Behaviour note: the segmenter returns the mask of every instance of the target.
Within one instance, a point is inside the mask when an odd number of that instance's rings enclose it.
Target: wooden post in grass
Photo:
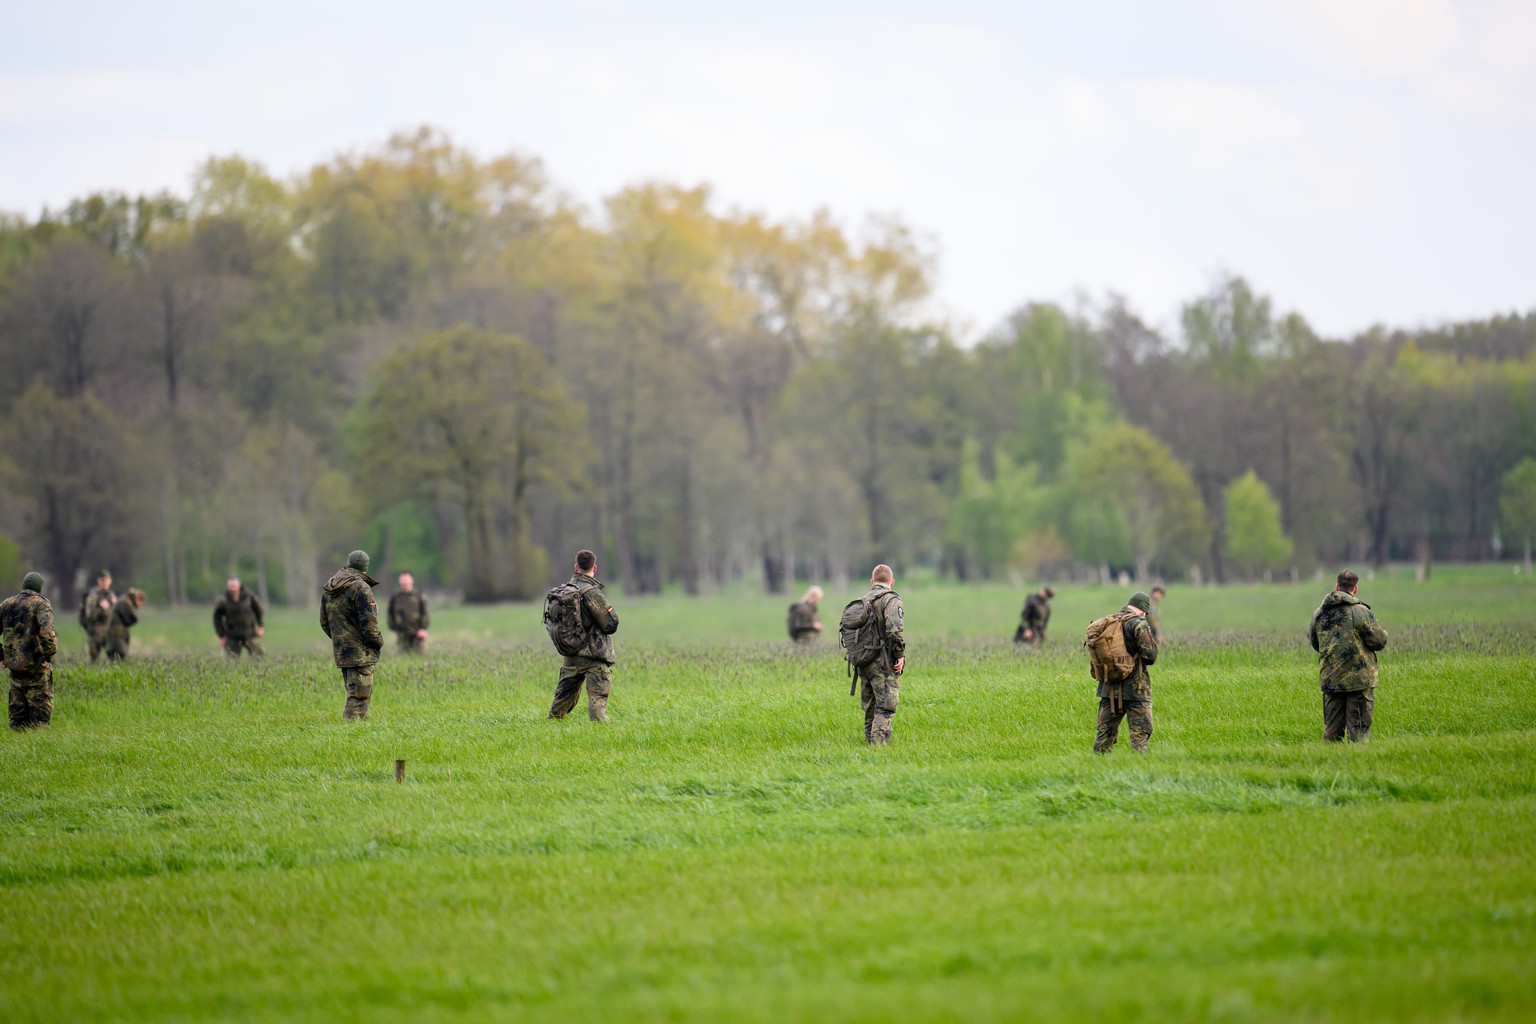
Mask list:
[[[395,759],[395,778],[397,783],[403,783],[406,770],[406,763],[405,759]]]

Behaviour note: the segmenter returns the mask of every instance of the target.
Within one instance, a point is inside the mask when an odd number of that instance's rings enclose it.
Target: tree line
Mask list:
[[[635,594],[677,585],[691,595],[746,578],[778,592],[810,579],[844,582],[878,560],[970,578],[1108,576],[1251,579],[1362,559],[1485,559],[1528,542],[1536,444],[1536,312],[1414,330],[1378,328],[1349,339],[1326,339],[1234,275],[1186,303],[1176,335],[1153,329],[1116,295],[1027,304],[972,346],[923,316],[935,259],[902,222],[880,218],[852,231],[823,209],[798,219],[718,209],[708,188],[649,182],[622,189],[588,211],[550,181],[536,158],[480,158],[427,127],[318,165],[286,182],[240,156],[206,160],[186,195],[93,194],[36,217],[0,217],[0,348],[11,385],[0,398],[0,575],[40,565],[71,601],[78,577],[102,564],[172,603],[211,599],[236,572],[270,600],[311,604],[338,553],[364,545],[385,571],[404,569],[474,601],[532,597],[562,572],[572,550],[594,546],[607,575]]]

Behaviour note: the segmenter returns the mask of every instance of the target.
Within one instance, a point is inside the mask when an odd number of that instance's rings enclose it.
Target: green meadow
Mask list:
[[[1148,755],[1090,753],[1096,700],[1079,645],[1086,622],[1121,605],[1130,588],[1060,586],[1046,650],[1025,652],[1008,643],[1025,588],[898,578],[907,609],[909,660],[891,748],[867,749],[834,635],[803,649],[782,640],[787,599],[732,589],[702,598],[613,596],[621,617],[610,724],[544,720],[558,664],[533,606],[436,607],[429,654],[381,662],[370,721],[344,725],[341,686],[313,611],[278,609],[268,619],[266,660],[228,665],[215,648],[207,609],[144,609],[128,665],[87,667],[67,609],[51,729],[0,737],[0,1020],[986,1021],[991,1020],[1447,1021],[1536,1020],[1536,586],[1503,567],[1442,566],[1420,584],[1409,567],[1367,578],[1360,589],[1390,631],[1370,743],[1325,746],[1307,622],[1327,583],[1172,589],[1163,609],[1166,650],[1153,672],[1156,728]],[[859,591],[829,585],[824,622]]]

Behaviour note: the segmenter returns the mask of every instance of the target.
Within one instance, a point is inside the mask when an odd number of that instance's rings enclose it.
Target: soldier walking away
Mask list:
[[[1367,741],[1374,717],[1374,690],[1378,678],[1377,655],[1387,644],[1387,631],[1376,619],[1369,605],[1358,598],[1359,575],[1349,570],[1338,573],[1336,589],[1325,597],[1311,619],[1309,637],[1312,648],[1318,652],[1325,741],[1338,742],[1346,736],[1352,742]]]
[[[1153,731],[1152,697],[1148,667],[1157,660],[1158,640],[1147,617],[1150,606],[1150,595],[1137,591],[1119,613],[1096,620],[1089,627],[1084,646],[1089,647],[1091,672],[1097,683],[1097,693],[1100,700],[1093,751],[1107,755],[1117,742],[1121,720],[1128,717],[1132,751],[1145,752]]]
[[[904,612],[900,596],[894,591],[893,569],[881,563],[872,570],[870,591],[845,607],[840,622],[840,639],[858,680],[866,743],[885,746],[892,739],[892,721],[899,704],[899,679],[905,668]]]
[[[582,687],[586,687],[588,716],[592,722],[608,722],[606,709],[612,686],[612,667],[616,661],[612,636],[617,631],[619,622],[614,608],[606,599],[603,585],[596,577],[596,556],[591,550],[577,551],[571,580],[552,589],[546,599],[545,624],[563,660],[548,717],[561,720],[574,708]]]
[[[51,662],[58,649],[51,605],[41,593],[45,581],[40,573],[30,572],[23,577],[21,592],[0,602],[0,654],[10,675],[9,702],[9,727],[17,731],[48,726],[51,720],[53,702]]]
[[[106,656],[109,661],[121,661],[126,659],[130,644],[130,630],[138,621],[137,611],[145,603],[147,596],[143,590],[131,587],[113,606],[106,647]]]
[[[788,616],[788,630],[790,639],[801,642],[814,641],[824,628],[818,617],[820,603],[824,597],[822,587],[813,585],[806,592],[800,601],[790,605]]]
[[[369,710],[373,685],[373,671],[378,662],[383,638],[378,626],[376,604],[371,589],[380,582],[367,575],[370,560],[366,551],[354,550],[348,556],[347,566],[337,571],[324,585],[320,610],[320,627],[332,641],[335,665],[340,669],[346,693],[343,720],[365,719]]]
[[[242,648],[258,659],[264,654],[259,638],[264,635],[264,610],[260,601],[255,595],[244,589],[238,577],[231,577],[227,582],[227,589],[213,611],[213,625],[221,646],[231,659],[238,660]]]
[[[1160,606],[1166,594],[1165,588],[1161,585],[1154,585],[1150,592],[1151,605],[1147,616],[1155,637],[1160,644],[1162,638],[1161,629]]]
[[[1021,612],[1021,621],[1014,636],[1014,643],[1028,643],[1036,647],[1043,647],[1051,610],[1049,602],[1054,596],[1053,588],[1044,585],[1040,590],[1028,596]]]
[[[79,622],[87,637],[89,662],[94,663],[105,649],[113,610],[118,598],[111,589],[112,579],[109,570],[102,569],[98,574],[95,586],[82,595],[79,612]]]
[[[424,651],[430,619],[425,596],[414,590],[414,578],[410,572],[401,572],[398,578],[399,590],[391,597],[388,608],[388,625],[398,638],[399,648],[402,653],[420,653]]]

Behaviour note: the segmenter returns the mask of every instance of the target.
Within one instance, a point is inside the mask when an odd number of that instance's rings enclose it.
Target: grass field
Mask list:
[[[280,610],[269,618],[267,660],[228,666],[215,652],[206,610],[145,609],[128,666],[83,667],[77,631],[64,631],[52,729],[0,738],[0,1020],[945,1020],[1534,1020],[1536,1003],[1536,587],[1494,568],[1441,567],[1422,585],[1405,569],[1361,585],[1391,633],[1369,745],[1324,746],[1314,663],[1301,635],[1325,585],[1174,589],[1163,609],[1167,648],[1154,673],[1156,730],[1148,756],[1090,754],[1096,700],[1078,644],[1084,623],[1124,602],[1123,589],[1060,588],[1048,650],[1024,655],[1007,643],[1023,590],[898,580],[907,608],[910,662],[891,748],[867,750],[834,640],[798,650],[781,641],[785,600],[746,593],[617,601],[622,621],[610,726],[544,720],[557,663],[531,606],[436,609],[431,654],[381,663],[369,722],[343,725],[341,687],[311,612]],[[855,589],[829,593],[826,621]]]

